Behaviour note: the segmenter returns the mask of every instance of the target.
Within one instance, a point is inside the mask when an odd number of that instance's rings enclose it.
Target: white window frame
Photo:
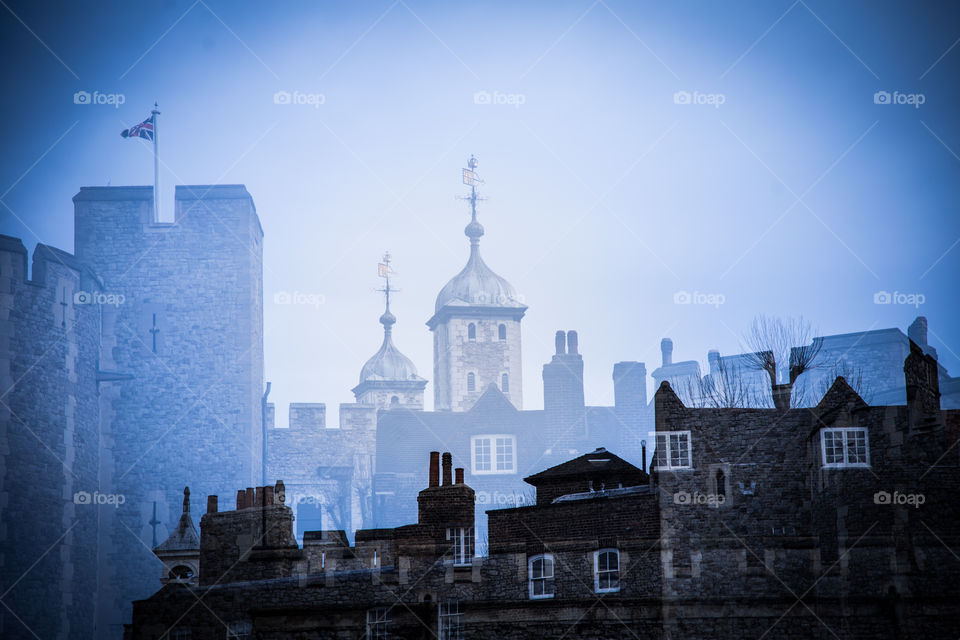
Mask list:
[[[384,640],[390,638],[391,609],[387,607],[375,607],[366,611],[366,634],[365,638],[368,640]]]
[[[653,433],[655,444],[655,462],[659,470],[688,470],[693,469],[692,458],[692,438],[690,430],[682,430],[680,431],[658,431]],[[679,464],[673,464],[675,446],[673,442],[673,438],[681,438],[686,437],[686,461],[679,460]],[[663,446],[660,445],[662,440]]]
[[[547,553],[535,555],[531,557],[528,562],[528,590],[530,599],[546,599],[553,598],[555,593],[555,560],[552,554]],[[541,560],[545,561],[549,560],[550,574],[546,575],[546,562],[544,566],[543,576],[534,577],[533,569],[534,563]],[[535,594],[535,583],[542,582],[544,586],[543,593]],[[549,593],[546,592],[548,584],[550,589]]]
[[[446,529],[446,539],[452,542],[452,549],[454,566],[471,566],[474,553],[474,532],[472,527],[453,527]]]
[[[596,593],[611,593],[620,591],[620,565],[619,550],[615,548],[605,548],[594,552],[594,585]],[[606,569],[601,571],[599,567],[599,560],[601,555],[612,553],[616,561],[616,569]],[[616,586],[601,587],[600,582],[601,574],[615,577]]]
[[[253,637],[252,632],[252,623],[247,620],[242,620],[229,623],[226,633],[227,640],[248,640]]]
[[[845,427],[843,428],[825,428],[820,431],[820,444],[822,467],[827,468],[870,468],[870,454],[869,431],[863,427]],[[828,434],[832,436],[840,434],[841,440],[841,447],[843,454],[843,462],[827,462],[827,438]],[[850,438],[852,434],[863,434],[865,462],[849,462],[852,442]]]
[[[458,600],[450,600],[445,602],[441,602],[438,608],[438,617],[437,634],[438,640],[463,640],[464,636],[463,621],[463,611]]]
[[[483,435],[472,436],[470,442],[471,470],[473,475],[500,475],[515,474],[517,470],[517,449],[516,436],[509,434],[481,434]],[[477,442],[486,441],[488,454],[487,467],[479,464],[477,453]],[[498,450],[502,440],[509,443],[509,454],[501,461]]]

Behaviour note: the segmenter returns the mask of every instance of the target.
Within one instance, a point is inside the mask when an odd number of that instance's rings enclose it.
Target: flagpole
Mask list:
[[[154,159],[154,212],[153,219],[154,223],[160,222],[159,218],[160,212],[159,177],[158,133],[158,117],[160,114],[157,101],[152,109],[153,123]]]

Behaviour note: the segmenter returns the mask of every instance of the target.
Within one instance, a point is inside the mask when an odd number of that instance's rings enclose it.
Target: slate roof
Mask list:
[[[602,475],[646,475],[642,470],[603,448],[599,448],[594,451],[583,455],[523,479],[529,484],[536,486],[542,482],[574,477]]]

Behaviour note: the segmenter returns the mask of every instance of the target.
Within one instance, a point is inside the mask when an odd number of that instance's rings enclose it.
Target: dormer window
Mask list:
[[[655,462],[659,470],[692,469],[691,431],[667,431],[665,432],[656,432],[656,441]]]
[[[477,474],[511,474],[516,472],[516,440],[514,436],[505,434],[475,436],[471,438],[471,451],[472,473]]]
[[[869,467],[869,447],[867,430],[863,428],[831,428],[821,430],[821,441],[822,463],[823,467],[831,468],[864,467]]]

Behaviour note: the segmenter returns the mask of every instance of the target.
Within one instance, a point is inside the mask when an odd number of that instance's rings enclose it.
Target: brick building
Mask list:
[[[960,455],[955,451],[960,413],[940,408],[937,362],[914,344],[904,363],[906,406],[869,406],[840,378],[816,407],[791,409],[706,409],[685,407],[666,381],[656,393],[655,465],[649,474],[601,448],[526,478],[537,491],[536,504],[489,511],[489,552],[476,556],[472,537],[475,494],[450,454],[431,453],[426,488],[419,492],[417,524],[387,529],[360,530],[352,547],[342,531],[312,531],[298,547],[282,484],[238,491],[236,511],[220,512],[213,496],[201,522],[199,579],[167,582],[153,597],[135,603],[128,639],[249,637],[266,638],[653,638],[708,637],[904,639],[953,637],[960,608],[960,562],[952,549],[960,539],[956,496],[960,486]]]

